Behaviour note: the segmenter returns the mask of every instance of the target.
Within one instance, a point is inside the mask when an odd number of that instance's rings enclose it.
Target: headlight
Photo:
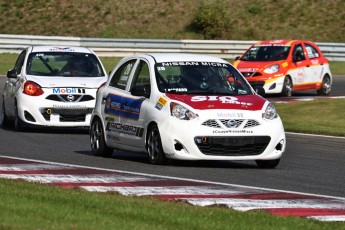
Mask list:
[[[264,70],[265,73],[270,74],[275,73],[279,71],[279,65],[277,64],[273,64],[275,65],[272,65],[268,67]]]
[[[171,114],[172,116],[177,118],[181,120],[190,120],[194,119],[198,117],[198,115],[179,104],[174,102],[173,101],[170,105]]]
[[[278,117],[277,111],[276,110],[274,106],[270,104],[266,107],[266,108],[265,112],[262,115],[263,118],[266,119],[272,120]]]

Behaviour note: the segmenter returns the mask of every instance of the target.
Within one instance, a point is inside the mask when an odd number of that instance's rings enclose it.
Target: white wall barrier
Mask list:
[[[165,53],[187,53],[206,54],[220,57],[222,58],[233,59],[241,54],[252,44],[257,41],[220,40],[171,40],[149,39],[121,39],[99,38],[66,37],[54,36],[13,35],[4,34],[0,34],[0,53],[18,53],[25,47],[31,45],[75,46],[81,46],[88,47],[95,51],[99,56],[122,57],[132,54],[141,53],[150,53],[154,52]],[[334,43],[316,42],[316,43],[327,58],[332,61],[345,61],[345,43]]]

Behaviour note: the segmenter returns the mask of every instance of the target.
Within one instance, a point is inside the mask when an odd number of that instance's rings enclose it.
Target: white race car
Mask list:
[[[147,153],[151,164],[161,164],[166,163],[167,159],[192,160],[255,160],[258,166],[264,168],[273,168],[278,165],[286,146],[285,132],[281,121],[274,107],[266,100],[255,92],[241,74],[230,64],[222,59],[204,55],[182,54],[144,54],[123,58],[112,71],[106,84],[98,90],[96,101],[96,105],[91,118],[90,133],[91,148],[94,154],[104,156],[111,156],[114,149]],[[262,92],[263,88],[257,88],[258,92]]]
[[[2,105],[0,120],[2,126],[13,125],[16,130],[32,126],[67,127],[88,127],[90,123],[91,114],[95,104],[96,90],[107,81],[107,75],[105,70],[98,57],[90,49],[78,47],[31,46],[23,50],[20,54],[13,68],[7,72],[7,79],[3,90]]]

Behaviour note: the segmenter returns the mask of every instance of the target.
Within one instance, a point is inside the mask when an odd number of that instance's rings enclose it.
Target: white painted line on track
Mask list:
[[[340,139],[344,139],[345,141],[345,137],[337,136],[322,135],[314,134],[303,133],[289,132],[285,132],[286,134],[295,135],[305,136],[316,137],[329,138]]]

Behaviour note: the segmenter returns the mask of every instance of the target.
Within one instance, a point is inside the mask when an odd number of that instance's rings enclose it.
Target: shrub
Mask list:
[[[205,39],[218,39],[223,37],[229,31],[231,27],[231,23],[228,4],[225,0],[218,1],[216,0],[210,1],[203,1],[200,5],[195,14],[190,26],[190,29],[194,32],[203,34]]]

